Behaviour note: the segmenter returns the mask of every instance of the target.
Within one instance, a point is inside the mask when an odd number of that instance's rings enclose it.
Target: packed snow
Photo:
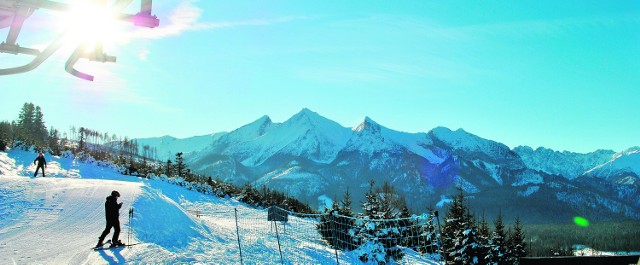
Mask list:
[[[122,175],[117,167],[96,161],[81,162],[69,154],[65,157],[45,156],[48,163],[44,179],[40,174],[33,178],[35,153],[10,149],[8,153],[0,152],[0,258],[0,264],[167,264],[186,263],[219,264],[336,264],[336,252],[323,244],[315,228],[316,221],[291,216],[288,223],[274,225],[266,220],[266,210],[251,208],[233,199],[207,195],[155,178],[147,179]],[[95,251],[91,249],[104,228],[104,200],[114,189],[121,193],[119,201],[125,203],[120,212],[121,231],[120,239],[129,243],[140,243],[131,247]],[[409,253],[400,262],[404,264],[439,264],[414,253]],[[337,252],[340,264],[359,264],[357,256],[352,253]],[[134,211],[133,219],[129,219],[127,212],[133,207]],[[239,248],[238,237],[242,243]],[[279,254],[280,247],[283,255]]]

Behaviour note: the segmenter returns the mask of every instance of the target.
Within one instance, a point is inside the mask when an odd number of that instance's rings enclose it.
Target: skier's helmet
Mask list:
[[[115,191],[112,191],[111,195],[115,197],[120,197],[120,193],[119,192],[114,190]]]

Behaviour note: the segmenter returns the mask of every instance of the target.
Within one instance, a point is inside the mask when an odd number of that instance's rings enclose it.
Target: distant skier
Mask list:
[[[114,232],[111,243],[110,247],[114,247],[123,246],[124,244],[118,239],[120,231],[119,210],[123,204],[122,202],[118,203],[117,200],[120,196],[119,192],[114,190],[109,197],[106,198],[105,207],[106,225],[105,229],[99,238],[98,243],[95,248],[100,247],[104,244],[103,241],[110,231],[113,226]]]
[[[37,167],[34,175],[35,178],[37,174],[40,169],[42,169],[42,176],[45,177],[46,159],[45,161],[44,155],[41,151],[38,156],[34,161],[34,164],[35,166],[37,161]]]

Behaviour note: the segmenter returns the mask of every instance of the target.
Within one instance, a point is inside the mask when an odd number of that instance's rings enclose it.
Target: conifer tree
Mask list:
[[[183,153],[181,152],[177,152],[176,155],[175,161],[176,173],[179,177],[185,177],[186,171],[186,166],[184,162],[184,158],[182,157]]]
[[[479,241],[478,234],[478,229],[475,224],[475,220],[468,207],[467,208],[467,212],[465,216],[467,227],[462,233],[461,237],[462,239],[462,249],[460,249],[461,254],[460,257],[462,264],[485,264],[481,262],[482,256],[487,256],[482,253],[482,248]]]
[[[337,239],[337,229],[335,226],[339,204],[338,202],[334,200],[330,209],[325,207],[324,214],[320,218],[320,222],[315,226],[323,238],[327,243],[335,249],[342,249],[343,247]]]
[[[478,242],[480,246],[480,253],[482,253],[480,257],[480,264],[488,264],[490,260],[493,260],[493,257],[491,255],[491,247],[492,242],[490,238],[491,238],[491,232],[488,223],[483,215],[482,219],[478,228]]]
[[[24,103],[19,115],[17,123],[17,128],[16,135],[18,140],[22,140],[29,145],[35,144],[31,133],[34,131],[35,125],[34,127],[35,115],[35,107],[33,103]]]
[[[60,138],[59,132],[58,130],[51,127],[48,137],[48,146],[53,155],[60,155],[61,153]]]
[[[346,188],[343,200],[338,203],[333,202],[331,210],[325,210],[326,215],[322,216],[320,222],[317,227],[325,240],[336,249],[353,250],[357,248],[361,242],[362,238],[357,235],[360,231],[360,226],[356,226],[352,205],[351,193]],[[373,189],[374,181],[370,179],[370,190],[365,197],[365,201],[363,204],[370,200],[375,200]],[[363,208],[370,208],[369,214],[374,211],[375,206]],[[331,229],[334,233],[329,232]]]
[[[34,126],[32,134],[33,136],[34,144],[37,146],[43,146],[47,143],[48,131],[44,121],[44,116],[39,106],[35,106],[33,126]]]
[[[494,232],[491,234],[490,255],[491,258],[488,263],[501,265],[504,264],[508,264],[506,257],[507,254],[506,235],[503,224],[501,210],[499,214],[494,223],[495,227]]]
[[[78,152],[80,152],[84,151],[86,143],[86,131],[84,127],[80,127],[78,130],[79,139],[78,140]]]
[[[449,206],[446,214],[444,227],[442,232],[444,252],[446,256],[447,264],[460,264],[455,262],[460,260],[460,249],[462,246],[462,239],[460,235],[466,228],[467,225],[465,220],[466,212],[466,207],[464,204],[464,196],[461,189],[459,188],[459,194],[454,196],[453,200]]]
[[[365,216],[373,217],[377,219],[379,217],[380,213],[380,204],[378,200],[378,197],[374,191],[374,188],[375,182],[372,178],[369,182],[369,190],[365,195],[365,200],[362,204],[363,211],[364,211],[362,215]]]
[[[341,200],[341,205],[339,213],[342,215],[348,216],[352,217],[353,215],[352,207],[351,192],[350,194],[348,187],[345,191],[345,192],[342,202]]]
[[[13,143],[13,127],[10,123],[6,121],[2,121],[1,123],[0,121],[0,151],[4,151],[7,147]]]
[[[173,164],[171,160],[169,158],[166,162],[165,171],[165,175],[168,175],[166,176],[171,177],[173,173]]]
[[[334,237],[335,235],[336,246],[338,249],[347,250],[352,250],[356,248],[353,237],[355,224],[354,214],[352,208],[351,194],[347,188],[344,195],[343,200],[340,201],[337,208],[337,215],[334,215],[333,224],[333,228],[335,232]]]
[[[446,256],[447,264],[478,264],[482,258],[481,248],[479,244],[478,234],[473,215],[470,212],[464,201],[464,196],[462,188],[458,187],[459,194],[454,197],[452,202],[448,209],[442,235],[444,252]]]
[[[513,264],[519,264],[519,258],[528,256],[527,255],[525,237],[524,232],[522,228],[521,222],[519,217],[516,217],[515,223],[513,228],[513,232],[510,234],[508,242],[508,263]]]
[[[360,249],[367,250],[360,253],[360,259],[365,262],[388,263],[391,259],[398,260],[402,259],[403,254],[399,246],[401,236],[397,221],[386,221],[382,218],[391,219],[398,218],[398,212],[393,210],[397,205],[395,201],[397,194],[394,194],[392,186],[387,183],[383,188],[374,190],[375,181],[370,180],[370,186],[369,190],[365,195],[365,200],[362,205],[364,213],[360,215],[361,220],[356,223],[358,230],[354,236],[354,241],[358,244]]]

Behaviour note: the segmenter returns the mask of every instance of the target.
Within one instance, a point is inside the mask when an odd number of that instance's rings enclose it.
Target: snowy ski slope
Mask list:
[[[70,158],[46,156],[48,164],[46,177],[33,178],[35,153],[10,149],[8,153],[0,152],[0,264],[173,264],[177,263],[200,264],[241,264],[234,214],[237,209],[244,264],[280,264],[281,260],[275,231],[266,220],[266,211],[251,208],[232,199],[223,199],[189,190],[179,186],[160,181],[121,175],[114,167],[99,166],[95,163],[80,163]],[[285,264],[336,264],[335,252],[319,242],[314,222],[309,220],[298,220],[294,217],[279,235]],[[142,242],[132,247],[97,251],[91,250],[104,227],[104,201],[112,190],[118,190],[122,195],[119,201],[125,203],[120,211],[121,231],[120,237],[124,242],[131,231],[130,243]],[[417,255],[407,255],[401,263],[412,264],[438,264]],[[355,264],[360,263],[355,256],[339,252],[340,264]],[[130,226],[127,212],[132,206],[135,213]]]

